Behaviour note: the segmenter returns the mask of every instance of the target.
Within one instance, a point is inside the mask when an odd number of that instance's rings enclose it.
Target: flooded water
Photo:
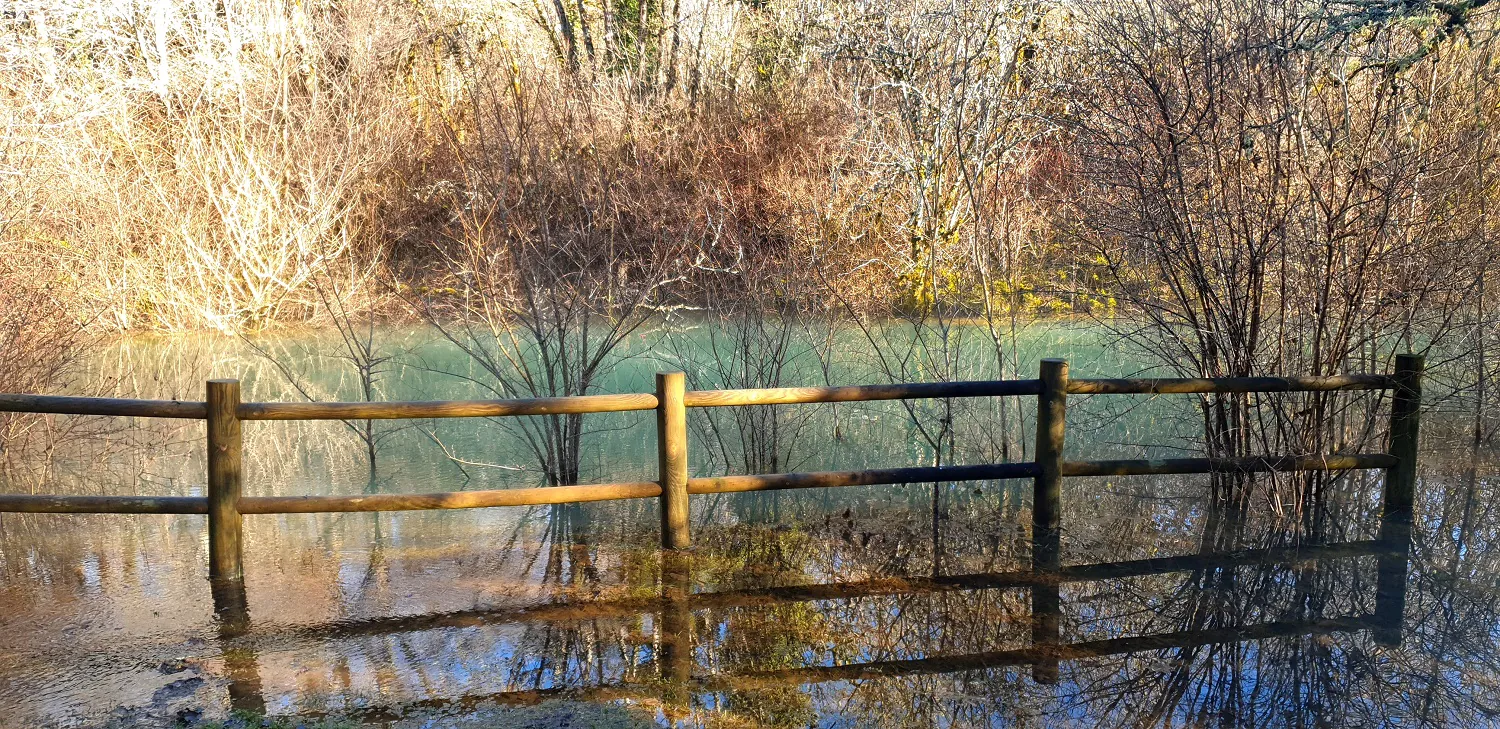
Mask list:
[[[1426,419],[1415,534],[1409,550],[1378,541],[1381,473],[1351,472],[1323,485],[1308,518],[1262,495],[1231,525],[1206,476],[1069,479],[1064,487],[1062,571],[1031,574],[1029,481],[866,487],[693,497],[691,553],[662,557],[654,501],[440,512],[246,516],[245,591],[211,591],[203,516],[0,514],[0,726],[164,726],[244,709],[279,715],[350,717],[382,726],[435,726],[509,706],[565,699],[596,703],[648,723],[697,727],[1138,725],[1299,726],[1489,726],[1500,723],[1500,514],[1494,509],[1500,460],[1454,436],[1461,414],[1432,413]],[[950,412],[937,403],[778,407],[738,420],[730,410],[693,411],[689,434],[694,474],[743,473],[748,463],[789,471],[1028,460],[1032,401],[968,401]],[[247,422],[246,493],[256,495],[439,491],[538,485],[543,480],[514,422],[456,420],[385,424],[373,469],[363,444],[344,423]],[[51,449],[6,472],[0,492],[192,495],[203,493],[202,424],[56,418]],[[206,377],[242,377],[250,399],[301,399],[278,368],[234,339],[196,338],[121,341],[93,363],[111,395],[200,399]],[[1200,422],[1189,396],[1072,398],[1066,456],[1077,459],[1191,454]],[[385,400],[481,396],[457,351],[418,329],[382,335],[397,358],[381,384]],[[584,482],[654,479],[654,424],[649,413],[591,416],[582,465]],[[697,330],[642,338],[597,392],[648,391],[654,371],[686,368],[698,388],[721,384],[701,358],[712,340]],[[1014,355],[1026,377],[1044,355],[1069,357],[1075,377],[1129,375],[1140,369],[1090,331],[1056,326],[1023,331]],[[314,398],[350,398],[357,384],[322,335],[262,342]],[[857,337],[797,355],[780,385],[887,381]],[[995,375],[977,354],[946,374],[965,380]],[[945,423],[954,436],[937,450],[927,438]],[[1405,589],[1391,590],[1390,574],[1406,574]]]

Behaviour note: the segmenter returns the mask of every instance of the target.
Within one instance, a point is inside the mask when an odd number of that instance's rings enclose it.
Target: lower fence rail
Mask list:
[[[446,510],[581,503],[660,497],[662,490],[658,482],[615,483],[450,492],[395,494],[280,496],[241,496],[236,503],[240,514],[271,514]],[[696,495],[830,487],[1027,479],[1040,473],[1036,462],[1013,463],[688,478],[687,493]],[[1064,461],[1059,470],[1068,477],[1258,472],[1331,471],[1393,467],[1399,459],[1387,454],[1340,455],[1219,459],[1205,458],[1081,461]],[[123,496],[73,496],[0,494],[0,512],[29,513],[170,514],[206,514],[207,497]]]

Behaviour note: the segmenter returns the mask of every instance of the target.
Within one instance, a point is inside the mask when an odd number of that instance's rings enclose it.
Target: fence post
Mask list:
[[[1066,397],[1068,382],[1068,364],[1062,359],[1045,359],[1041,361],[1039,379],[1041,384],[1037,407],[1036,461],[1040,471],[1034,481],[1033,505],[1032,552],[1033,570],[1040,579],[1032,587],[1033,643],[1044,651],[1060,642],[1060,590],[1056,577],[1060,569],[1061,465],[1065,439]],[[1046,657],[1033,664],[1033,679],[1040,683],[1056,683],[1059,670],[1056,657]]]
[[[236,413],[240,400],[240,383],[236,380],[212,380],[207,383],[207,488],[209,543],[209,575],[211,580],[239,580],[243,578],[242,559],[242,518],[237,506],[242,487],[242,441],[241,424]]]
[[[656,374],[658,466],[659,480],[661,486],[660,509],[663,547],[669,549],[684,549],[690,547],[687,448],[685,397],[685,375],[681,371]]]
[[[1396,356],[1389,434],[1389,454],[1396,459],[1396,464],[1386,469],[1383,492],[1380,537],[1382,553],[1377,566],[1376,629],[1374,637],[1379,644],[1389,646],[1400,645],[1413,521],[1421,395],[1421,381],[1425,360],[1421,355],[1404,354]]]

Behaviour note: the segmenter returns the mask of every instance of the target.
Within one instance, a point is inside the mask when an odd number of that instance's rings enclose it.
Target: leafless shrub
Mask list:
[[[833,356],[825,302],[811,278],[787,274],[786,265],[774,260],[758,260],[740,255],[720,266],[700,261],[693,274],[701,298],[714,304],[676,324],[666,341],[673,363],[684,368],[690,387],[697,389],[761,388],[829,384],[824,364]],[[777,473],[795,469],[812,455],[806,446],[818,410],[812,406],[765,406],[703,409],[692,413],[689,421],[698,433],[698,452],[711,460],[703,468],[730,473]]]
[[[69,309],[72,282],[49,266],[46,254],[37,250],[34,244],[19,237],[41,193],[28,173],[35,153],[27,139],[12,127],[6,127],[0,137],[0,364],[0,392],[51,392],[68,381],[78,358],[93,338],[85,332],[88,321]],[[63,432],[78,426],[75,419],[60,424],[44,416],[24,413],[0,413],[0,469],[11,470],[29,446],[46,446],[60,438]]]
[[[1457,315],[1476,300],[1474,272],[1491,253],[1472,246],[1456,173],[1466,164],[1464,135],[1433,121],[1442,117],[1449,79],[1360,69],[1357,38],[1337,47],[1308,44],[1319,31],[1294,3],[1267,0],[1209,3],[1155,1],[1090,6],[1080,18],[1081,38],[1092,50],[1088,67],[1076,66],[1078,186],[1071,196],[1081,224],[1076,240],[1103,261],[1109,289],[1120,297],[1129,318],[1106,323],[1156,361],[1184,375],[1217,376],[1386,370],[1391,353],[1410,349],[1435,351],[1456,332]],[[1247,396],[1206,397],[1202,408],[1209,454],[1238,456],[1274,452],[1327,452],[1368,447],[1377,429],[1367,401],[1330,393],[1273,399],[1269,409]],[[1324,479],[1309,476],[1270,491],[1271,504],[1320,521]],[[1227,521],[1250,500],[1252,489],[1227,476],[1220,498],[1230,505]]]
[[[316,323],[333,329],[337,336],[336,346],[312,359],[317,372],[308,372],[296,362],[299,358],[282,346],[245,336],[244,341],[258,354],[273,366],[291,388],[310,401],[347,400],[349,387],[343,380],[352,379],[355,401],[372,402],[389,399],[387,382],[400,354],[375,312],[366,305],[364,289],[381,266],[379,258],[360,261],[351,256],[341,254],[313,275],[309,285],[320,307]],[[410,426],[374,420],[346,421],[342,423],[359,439],[365,456],[368,474],[367,489],[377,486],[377,458],[383,444]],[[339,378],[330,386],[319,386],[319,380],[327,380],[330,373]]]
[[[669,232],[645,237],[630,230],[640,209],[630,194],[639,191],[636,175],[612,139],[599,137],[599,110],[573,103],[564,84],[537,84],[504,58],[492,65],[476,54],[464,101],[465,125],[444,130],[460,184],[443,192],[445,208],[455,211],[437,273],[440,285],[420,291],[413,299],[426,319],[481,370],[472,381],[499,397],[542,397],[590,394],[620,358],[640,353],[628,341],[643,332],[663,301],[664,287],[674,280],[684,243]],[[549,485],[578,483],[584,416],[574,414],[505,420],[527,444]]]

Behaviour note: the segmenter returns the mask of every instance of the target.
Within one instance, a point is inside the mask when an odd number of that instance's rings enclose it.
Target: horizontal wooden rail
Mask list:
[[[651,410],[657,407],[656,395],[648,393],[612,394],[505,400],[354,402],[302,403],[258,402],[242,403],[236,411],[241,420],[343,420],[452,418],[601,413]]]
[[[1384,375],[1346,375],[1318,377],[1244,377],[1210,378],[1110,379],[1082,379],[1070,381],[1068,389],[1069,394],[1185,394],[1192,393],[1315,392],[1319,391],[1392,389],[1394,385],[1392,378]]]
[[[323,402],[247,402],[239,404],[236,415],[242,420],[342,420],[489,417],[643,411],[658,408],[658,400],[652,392],[520,399],[454,401]],[[716,407],[781,404],[801,404],[935,398],[1018,396],[1037,395],[1041,389],[1039,379],[916,383],[855,386],[770,388],[688,391],[684,399],[684,407]],[[1134,394],[1279,392],[1388,389],[1394,387],[1392,378],[1381,374],[1320,377],[1277,377],[1142,379],[1094,379],[1070,380],[1069,394]],[[203,419],[208,415],[205,401],[152,400],[13,394],[0,394],[0,411],[57,414]]]
[[[1312,471],[1332,471],[1390,467],[1396,463],[1396,458],[1385,454],[1359,454],[1361,455],[1267,456],[1231,459],[1225,458],[1193,458],[1087,461],[1063,462],[1062,474],[1069,477],[1189,474],[1233,472]]]
[[[958,481],[1030,478],[1035,475],[1038,466],[1030,462],[930,467],[918,467],[845,471],[726,476],[691,478],[688,483],[689,494],[703,494],[866,485],[882,485]]]
[[[240,402],[238,380],[209,381],[204,402],[163,401],[0,394],[0,411],[205,419],[209,486],[204,497],[0,495],[0,512],[208,514],[210,577],[219,587],[242,580],[241,515],[246,514],[368,512],[530,506],[647,498],[659,499],[664,550],[690,547],[690,495],[814,488],[1032,478],[1032,571],[1023,579],[1032,585],[1033,641],[1046,656],[1054,654],[1059,640],[1058,585],[1070,575],[1060,562],[1062,478],[1236,472],[1387,470],[1382,505],[1382,541],[1392,544],[1409,542],[1422,362],[1419,356],[1399,355],[1392,375],[1149,379],[1070,379],[1065,360],[1042,360],[1037,379],[826,387],[685,391],[683,373],[658,373],[656,392],[501,400],[361,402]],[[434,493],[283,496],[243,496],[241,420],[352,420],[563,415],[655,410],[658,481]],[[1029,462],[690,478],[686,408],[941,398],[1036,396],[1035,460]],[[1387,453],[1082,461],[1064,461],[1067,395],[1329,391],[1395,389]],[[1399,639],[1399,584],[1404,585],[1404,561],[1383,555],[1378,611],[1387,626],[1378,640],[1391,646]],[[691,631],[680,584],[662,614],[663,626]],[[664,644],[675,677],[686,677],[685,638],[679,634]],[[1056,681],[1056,659],[1039,662],[1032,677],[1043,683]]]
[[[206,402],[200,401],[151,400],[13,394],[0,394],[0,411],[51,414],[144,417],[190,419],[205,419],[207,414]]]
[[[197,514],[207,514],[207,497],[127,496],[75,496],[0,494],[0,512],[35,513]]]
[[[755,405],[820,403],[935,398],[1036,395],[1040,390],[1039,380],[997,380],[993,381],[970,381],[824,387],[799,387],[688,391],[685,397],[685,407],[714,407]]]
[[[602,484],[418,494],[388,494],[337,496],[306,496],[242,497],[238,502],[240,512],[246,514],[308,513],[459,509],[556,504],[657,497],[661,494],[661,486],[653,481]]]
[[[655,482],[626,482],[564,486],[433,493],[311,496],[250,496],[238,498],[238,510],[244,514],[315,513],[462,509],[559,504],[660,497],[661,485]],[[1035,462],[1010,463],[690,478],[688,494],[707,494],[833,487],[1034,478],[1040,470]],[[1285,471],[1329,471],[1392,467],[1397,459],[1385,454],[1235,458],[1231,459],[1192,458],[1148,460],[1065,461],[1060,468],[1064,476],[1112,476]],[[129,513],[206,514],[205,497],[0,495],[0,512],[61,513]]]

